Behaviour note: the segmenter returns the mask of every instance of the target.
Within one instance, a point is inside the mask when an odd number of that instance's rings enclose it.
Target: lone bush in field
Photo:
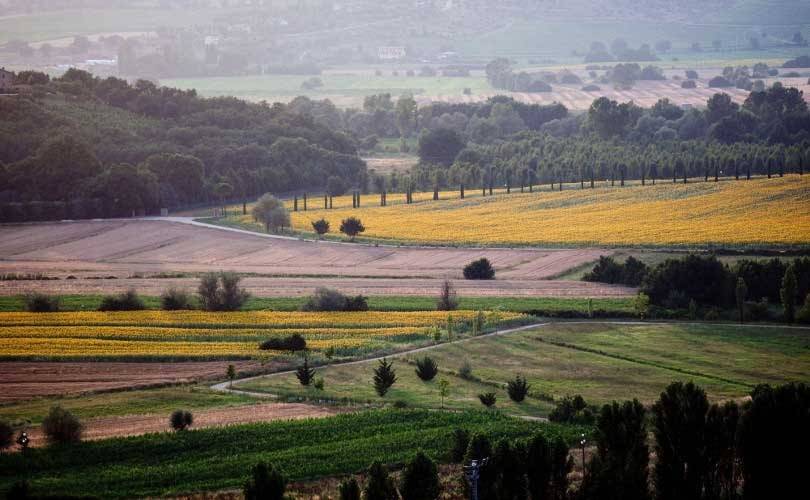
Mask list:
[[[269,194],[265,194],[257,201],[252,210],[253,219],[262,223],[265,227],[266,232],[274,231],[290,226],[290,216],[288,211],[281,200]]]
[[[279,338],[271,338],[263,342],[260,346],[260,350],[267,350],[290,351],[292,352],[303,351],[307,349],[306,339],[298,333]]]
[[[29,312],[58,312],[60,309],[60,302],[59,298],[40,293],[32,293],[25,296],[25,309]]]
[[[315,373],[315,369],[310,367],[308,362],[308,358],[305,355],[303,365],[299,366],[296,371],[296,376],[299,380],[300,384],[306,387],[310,385],[314,379]]]
[[[417,375],[421,380],[425,381],[429,381],[434,379],[438,372],[438,367],[436,363],[432,358],[426,356],[415,361],[417,366],[415,371]]]
[[[319,238],[328,233],[330,229],[330,223],[326,219],[322,218],[318,220],[311,222],[314,231],[318,234]]]
[[[251,469],[251,476],[245,484],[243,490],[245,500],[284,500],[287,485],[287,481],[282,472],[271,464],[260,462]]]
[[[340,232],[345,234],[350,237],[350,241],[354,241],[357,235],[365,231],[365,228],[360,219],[353,217],[349,217],[341,222]]]
[[[528,393],[529,388],[530,386],[524,376],[517,374],[513,380],[508,381],[507,385],[507,389],[510,399],[519,403],[523,401]]]
[[[485,258],[480,259],[472,262],[463,268],[463,272],[464,278],[470,280],[490,280],[495,278],[495,272],[489,260]]]
[[[361,493],[359,485],[356,479],[352,477],[340,483],[338,488],[339,494],[339,500],[360,500],[361,496]]]
[[[184,310],[188,310],[193,309],[189,295],[185,291],[174,288],[170,288],[161,294],[160,300],[161,302],[161,309],[169,311]]]
[[[176,431],[183,431],[188,429],[193,423],[193,417],[192,413],[184,410],[176,410],[171,414],[170,419],[170,424],[172,428]]]
[[[492,392],[480,394],[479,393],[478,397],[481,403],[488,408],[490,408],[496,404],[497,399],[496,394]]]
[[[380,397],[384,397],[386,394],[396,381],[396,374],[393,366],[393,362],[389,362],[385,357],[379,363],[378,367],[374,369],[374,374],[373,381],[375,390]]]
[[[202,308],[207,311],[235,311],[240,309],[249,298],[249,294],[238,286],[240,281],[240,277],[234,273],[224,272],[222,273],[210,273],[203,276],[198,287],[198,291]]]
[[[407,463],[402,474],[402,480],[400,490],[403,500],[435,500],[440,494],[440,485],[437,467],[435,463],[427,456],[423,452],[419,451],[413,459]]]
[[[458,302],[454,288],[449,280],[444,280],[442,287],[437,303],[436,309],[440,311],[450,311],[458,309]]]
[[[379,462],[374,462],[369,468],[367,474],[367,482],[363,491],[363,496],[364,500],[397,500],[398,496],[395,485],[389,476],[386,467]]]
[[[61,444],[76,443],[81,441],[83,426],[79,420],[71,413],[58,406],[54,406],[50,410],[49,414],[42,420],[42,429],[49,443],[54,444]]]
[[[141,299],[134,290],[131,289],[123,293],[116,295],[108,295],[103,298],[98,309],[100,311],[133,311],[146,309],[144,302]]]
[[[8,422],[4,421],[0,421],[0,451],[10,447],[14,441],[14,429]]]

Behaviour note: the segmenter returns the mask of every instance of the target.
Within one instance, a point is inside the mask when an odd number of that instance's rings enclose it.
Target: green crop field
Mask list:
[[[444,405],[454,408],[479,408],[477,393],[493,391],[498,395],[498,407],[509,413],[525,415],[545,415],[550,407],[548,400],[581,393],[592,404],[633,397],[651,404],[670,381],[691,380],[703,387],[713,400],[743,397],[757,384],[810,380],[810,330],[758,326],[669,324],[556,323],[529,331],[444,345],[425,353],[437,361],[441,373],[436,379],[445,378],[450,382],[450,393]],[[239,387],[290,396],[350,398],[378,401],[370,386],[374,362],[324,368],[317,374],[325,379],[323,394],[313,394],[313,389],[303,390],[293,375],[277,375],[251,381]],[[385,399],[400,399],[417,406],[439,407],[440,401],[437,384],[419,381],[406,359],[412,361],[422,353],[396,359],[399,379]],[[509,400],[503,385],[518,373],[525,375],[531,384],[530,397],[523,403],[516,405]],[[456,375],[464,361],[470,362],[474,381],[464,380]]]
[[[33,449],[25,453],[0,454],[0,492],[25,475],[30,479],[34,494],[58,493],[66,495],[112,498],[176,495],[192,492],[210,491],[242,487],[251,467],[259,461],[269,461],[282,469],[289,479],[297,480],[358,472],[375,460],[390,464],[403,463],[420,449],[436,459],[445,459],[450,450],[453,429],[459,428],[485,433],[492,439],[501,437],[522,438],[541,432],[551,437],[560,435],[571,442],[582,432],[580,428],[511,419],[496,412],[432,412],[421,410],[381,410],[319,419],[232,426],[221,428],[157,434],[80,443],[72,446]]]

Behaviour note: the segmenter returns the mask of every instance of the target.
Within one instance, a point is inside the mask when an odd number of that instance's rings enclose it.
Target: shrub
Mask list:
[[[316,289],[313,295],[308,298],[300,308],[302,311],[319,312],[354,311],[368,311],[368,306],[367,299],[361,295],[353,297],[349,297],[335,290],[322,287]]]
[[[518,403],[523,401],[528,393],[530,386],[527,382],[526,378],[519,374],[512,380],[508,381],[507,385],[507,389],[510,399]]]
[[[462,362],[458,372],[459,376],[463,379],[468,380],[472,380],[473,378],[472,367],[468,360],[465,358]]]
[[[416,360],[417,367],[415,371],[417,375],[421,380],[425,381],[429,381],[434,379],[438,372],[438,367],[436,363],[432,358],[427,356]]]
[[[622,284],[630,286],[639,286],[646,275],[648,271],[647,265],[630,255],[623,264],[617,263],[612,257],[606,256],[600,256],[599,260],[592,270],[582,278],[586,281],[599,282],[613,284]]]
[[[309,386],[312,381],[313,381],[315,373],[315,369],[310,367],[308,363],[308,359],[305,355],[303,365],[297,368],[296,375],[301,385],[305,386]]]
[[[249,298],[249,294],[238,286],[240,280],[239,276],[233,273],[223,272],[225,273],[210,273],[203,276],[198,287],[198,293],[200,297],[202,308],[207,311],[235,311],[240,309]]]
[[[312,221],[312,225],[313,229],[320,237],[329,232],[330,226],[329,222],[326,219],[322,218],[316,221]]]
[[[439,497],[440,489],[440,485],[437,467],[435,463],[427,456],[423,452],[419,451],[413,459],[407,463],[403,472],[402,477],[400,491],[403,500],[433,500]]]
[[[481,403],[488,408],[494,406],[496,402],[496,394],[492,392],[480,394],[479,393],[478,397]]]
[[[131,289],[123,293],[116,295],[108,295],[103,298],[98,309],[100,311],[133,311],[146,309],[144,302],[141,299],[134,290]]]
[[[319,391],[323,391],[324,389],[325,383],[323,378],[319,376],[313,383],[313,387]]]
[[[681,83],[681,87],[684,89],[693,89],[697,88],[697,83],[693,80],[686,80]]]
[[[161,309],[166,311],[185,310],[193,309],[189,295],[184,291],[174,288],[170,288],[162,293],[160,298],[161,302]]]
[[[271,464],[260,462],[251,469],[251,476],[245,484],[243,490],[245,500],[283,500],[285,496],[287,481],[282,472]]]
[[[374,462],[369,468],[367,472],[367,482],[363,491],[363,496],[364,500],[398,500],[396,488],[391,478],[389,477],[387,469],[379,462]]]
[[[339,500],[360,500],[361,496],[360,488],[358,483],[356,479],[352,477],[340,483],[338,488],[339,494]]]
[[[81,439],[83,430],[83,426],[79,420],[71,413],[58,406],[54,406],[50,410],[49,414],[43,419],[42,425],[42,429],[49,443],[57,444],[78,443]]]
[[[53,297],[40,293],[32,293],[25,296],[25,309],[29,312],[58,312],[60,309],[60,299],[57,297]]]
[[[448,279],[443,282],[442,288],[437,303],[436,309],[440,311],[447,311],[456,310],[458,306],[455,290],[453,288],[452,284]]]
[[[360,219],[353,217],[349,217],[341,222],[340,232],[345,234],[349,237],[351,241],[354,241],[356,236],[366,230]]]
[[[708,83],[709,87],[720,88],[732,87],[734,85],[729,80],[722,76],[717,76],[713,78]]]
[[[296,333],[288,336],[271,338],[265,341],[260,344],[260,349],[264,350],[291,351],[291,352],[302,351],[307,349],[306,341],[302,335]]]
[[[0,420],[0,451],[10,447],[14,442],[14,429],[8,422]]]
[[[588,405],[580,395],[576,395],[572,397],[567,396],[557,402],[555,407],[549,415],[549,420],[553,422],[586,425],[592,425],[595,420],[596,408]]]
[[[468,431],[464,429],[455,429],[452,436],[453,446],[451,450],[451,461],[454,463],[458,463],[462,462],[470,441],[470,435]]]
[[[485,258],[480,259],[472,262],[463,268],[463,274],[466,280],[487,280],[494,279],[495,272],[489,260]]]
[[[384,357],[379,363],[378,367],[374,369],[374,373],[373,382],[375,390],[380,397],[384,397],[390,388],[396,381],[396,374],[392,362],[390,362]]]
[[[192,413],[184,410],[177,410],[171,413],[170,420],[170,424],[172,428],[176,431],[183,431],[188,429],[193,423],[193,417]]]

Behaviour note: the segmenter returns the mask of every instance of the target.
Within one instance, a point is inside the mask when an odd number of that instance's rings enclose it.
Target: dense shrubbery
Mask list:
[[[307,349],[306,341],[302,335],[296,333],[285,337],[273,337],[261,343],[260,349],[265,350],[292,351],[290,352],[302,351]]]
[[[279,469],[270,464],[264,462],[260,462],[251,469],[251,476],[243,488],[243,493],[245,500],[284,500],[287,483],[286,479]]]
[[[614,284],[622,284],[630,286],[639,286],[642,282],[648,271],[647,265],[632,256],[628,257],[623,264],[618,263],[611,257],[600,256],[599,260],[592,270],[582,278],[586,281],[590,281]]]
[[[208,273],[201,278],[198,288],[198,292],[202,308],[207,311],[234,311],[238,310],[242,307],[249,297],[248,292],[238,286],[241,279],[236,273],[224,272],[222,273]]]
[[[549,415],[549,420],[553,422],[586,425],[593,425],[597,412],[597,408],[587,404],[580,394],[572,397],[568,396],[556,402],[556,406]]]
[[[428,356],[425,356],[416,360],[416,367],[415,371],[420,380],[427,381],[433,380],[438,373],[438,366],[434,360]]]
[[[171,414],[170,419],[170,424],[172,428],[176,431],[183,431],[188,429],[193,423],[193,416],[191,412],[183,410],[176,410]]]
[[[59,298],[40,293],[34,293],[25,295],[25,310],[29,312],[58,312],[60,309],[61,302]]]
[[[161,309],[170,311],[179,310],[189,310],[194,308],[189,295],[185,291],[175,288],[170,288],[163,292],[160,297]]]
[[[360,295],[351,297],[329,288],[320,287],[316,289],[315,293],[301,306],[301,311],[322,311],[326,312],[333,311],[368,311],[368,305],[366,297]]]
[[[108,295],[102,298],[102,300],[98,308],[99,311],[133,311],[147,309],[143,301],[134,290],[131,289],[118,295]]]
[[[42,429],[49,443],[54,444],[61,444],[76,443],[82,440],[83,426],[78,419],[71,413],[58,406],[55,406],[50,409],[49,414],[42,420]]]
[[[480,259],[472,262],[463,268],[463,274],[466,280],[490,280],[495,278],[495,271],[489,260],[485,258]]]

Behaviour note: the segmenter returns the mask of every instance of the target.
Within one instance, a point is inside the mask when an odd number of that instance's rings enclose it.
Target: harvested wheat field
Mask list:
[[[198,285],[195,276],[169,277],[172,273],[196,273],[225,270],[255,275],[246,277],[242,285],[255,296],[287,296],[309,294],[316,286],[330,286],[347,292],[371,295],[418,295],[435,293],[441,278],[460,279],[463,266],[475,259],[488,257],[497,270],[497,281],[458,282],[459,293],[471,296],[511,295],[522,296],[571,296],[575,297],[624,296],[632,294],[630,289],[591,283],[556,281],[550,279],[572,268],[596,260],[605,251],[590,248],[564,250],[407,247],[359,245],[280,238],[242,231],[197,224],[185,219],[161,220],[138,220],[90,221],[0,226],[0,273],[38,273],[61,279],[49,281],[0,281],[0,294],[11,295],[33,291],[75,294],[106,293],[134,288],[142,293],[156,295],[171,286],[192,290]]]
[[[297,403],[277,403],[273,402],[194,411],[194,429],[279,420],[289,420],[324,417],[347,411],[345,407],[341,409]],[[89,419],[84,421],[83,440],[93,440],[171,431],[167,415],[130,415]],[[45,438],[40,427],[32,427],[28,433],[33,446],[45,445]]]
[[[233,364],[238,372],[257,372],[270,366],[262,367],[259,361],[229,361],[164,363],[142,362],[0,362],[0,402],[4,402],[48,396],[74,394],[151,387],[171,384],[186,383],[200,380],[221,379],[229,364]]]

